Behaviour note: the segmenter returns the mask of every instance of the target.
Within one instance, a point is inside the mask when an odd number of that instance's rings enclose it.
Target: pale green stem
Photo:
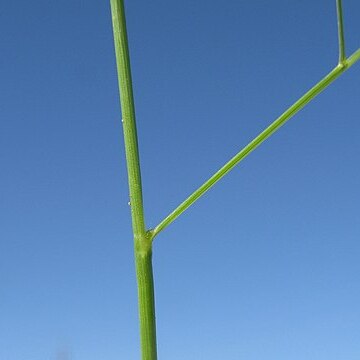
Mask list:
[[[339,51],[339,62],[340,64],[344,62],[346,60],[345,47],[344,29],[343,22],[343,21],[342,0],[336,0],[337,15],[338,31]]]
[[[145,254],[135,253],[136,271],[138,286],[138,300],[139,308],[140,328],[141,348],[142,360],[157,360],[156,333],[155,308],[153,279],[152,260],[152,253],[150,251]]]
[[[347,59],[345,63],[345,64],[347,67],[348,68],[355,64],[356,62],[360,60],[360,49],[359,49],[355,52],[348,58]]]
[[[141,346],[142,360],[157,360],[155,317],[154,290],[153,281],[151,238],[145,227],[143,205],[139,155],[135,117],[135,111],[133,95],[129,53],[124,8],[123,0],[111,0],[111,6],[113,29],[118,75],[125,147],[130,197],[130,201],[134,239],[135,259],[138,289]]]
[[[140,237],[145,233],[141,178],[136,124],[135,119],[135,113],[129,55],[123,0],[111,0],[111,4],[113,28],[119,85],[123,127],[126,157],[128,172],[128,178],[131,210],[134,234]]]
[[[163,230],[213,186],[223,177],[262,143],[314,98],[328,86],[340,75],[347,69],[360,59],[360,48],[350,58],[337,66],[327,75],[291,106],[268,127],[256,137],[201,186],[196,190],[173,211],[154,228],[151,232],[153,238]]]

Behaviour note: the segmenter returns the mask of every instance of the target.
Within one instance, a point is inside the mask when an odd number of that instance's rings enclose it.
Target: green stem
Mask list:
[[[202,185],[196,190],[184,201],[155,227],[151,232],[153,238],[163,230],[170,224],[197,200],[240,162],[283,125],[308,103],[327,87],[347,69],[360,59],[360,48],[349,58],[337,66],[327,75],[291,106],[268,127],[256,137],[220,169]]]
[[[136,253],[135,260],[136,258],[136,272],[138,284],[138,298],[139,306],[140,328],[141,347],[142,357],[143,360],[153,360],[157,359],[156,334],[155,312],[154,293],[153,279],[152,262],[152,256],[151,251],[143,254]]]
[[[142,191],[138,145],[133,94],[129,54],[124,9],[124,5],[122,0],[111,0],[111,4],[113,28],[119,85],[125,147],[126,157],[128,172],[128,179],[130,196],[130,200],[133,228],[135,237],[141,238],[145,231],[143,207]]]
[[[360,49],[359,49],[351,55],[346,61],[345,64],[347,67],[348,68],[355,64],[356,62],[360,60]]]
[[[146,232],[144,217],[140,164],[135,115],[135,111],[128,44],[125,16],[123,0],[111,0],[111,9],[115,48],[122,114],[122,118],[127,166],[133,231],[134,239],[135,261],[137,278],[139,310],[140,325],[141,351],[143,360],[157,360],[156,339],[155,314],[154,292],[152,262],[152,241],[150,233]]]
[[[338,31],[339,51],[339,64],[343,64],[346,59],[345,50],[345,45],[344,30],[343,21],[342,0],[336,0],[337,14]]]

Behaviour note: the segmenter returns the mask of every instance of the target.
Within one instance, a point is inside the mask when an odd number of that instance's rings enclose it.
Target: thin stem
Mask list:
[[[156,333],[155,310],[154,292],[152,262],[152,254],[150,250],[143,256],[137,252],[135,256],[136,268],[136,273],[138,285],[138,298],[139,308],[140,328],[141,350],[143,360],[157,360]]]
[[[327,75],[291,106],[268,127],[256,137],[202,185],[156,226],[151,232],[153,238],[163,230],[185,211],[189,207],[231,170],[240,162],[283,125],[300,110],[328,86],[347,69],[360,59],[360,48],[347,60],[343,63],[337,66]]]
[[[132,222],[134,238],[135,260],[138,290],[138,300],[140,324],[141,352],[143,360],[157,360],[154,291],[152,261],[152,243],[150,233],[146,231],[144,217],[142,190],[137,134],[135,116],[135,110],[132,86],[129,52],[124,7],[123,0],[111,0],[111,7],[115,49],[119,84],[126,157],[128,176]]]
[[[134,234],[140,237],[145,233],[145,228],[143,208],[142,189],[140,169],[140,164],[138,147],[136,123],[135,118],[135,112],[129,54],[126,25],[123,0],[111,0],[111,7],[114,38],[120,96],[126,157],[128,172],[128,178],[131,210]]]
[[[337,14],[338,31],[339,51],[339,64],[342,64],[346,60],[345,47],[344,29],[343,24],[343,17],[342,4],[342,0],[336,0]]]
[[[348,68],[355,64],[356,62],[360,60],[360,48],[352,54],[346,61],[345,64],[347,67]]]

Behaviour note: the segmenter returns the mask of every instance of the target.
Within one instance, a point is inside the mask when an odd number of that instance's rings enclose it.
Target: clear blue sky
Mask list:
[[[0,195],[0,360],[61,360],[60,352],[68,353],[72,360],[120,360],[139,359],[136,290],[126,172],[109,4],[106,0],[2,1],[0,15],[0,127],[1,190]],[[154,259],[159,360],[340,360],[358,360],[360,356],[360,198],[359,135],[360,63],[356,65],[257,150],[156,239]],[[337,64],[336,1],[283,1],[127,0],[126,5],[137,114],[147,225],[153,226],[310,87]],[[360,46],[360,1],[344,0],[344,12],[348,55]]]

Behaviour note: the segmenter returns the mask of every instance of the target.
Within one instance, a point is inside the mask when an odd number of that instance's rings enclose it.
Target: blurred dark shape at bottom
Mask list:
[[[71,358],[70,351],[66,349],[61,349],[63,350],[59,350],[56,355],[56,360],[71,360]]]

